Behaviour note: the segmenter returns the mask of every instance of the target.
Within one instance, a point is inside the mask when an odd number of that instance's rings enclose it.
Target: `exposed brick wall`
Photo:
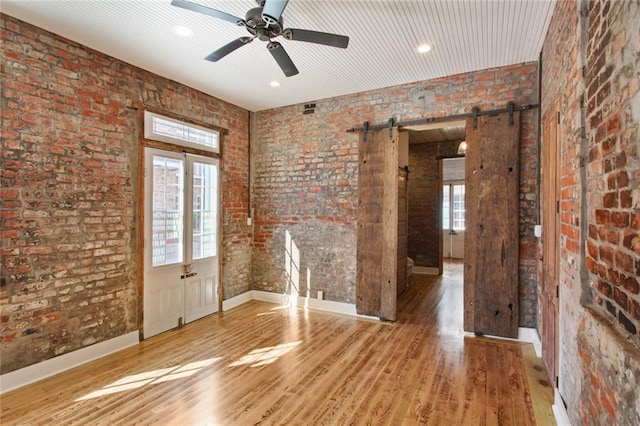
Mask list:
[[[595,303],[640,347],[640,209],[640,158],[639,131],[640,99],[636,98],[639,92],[640,42],[636,36],[640,34],[640,24],[630,25],[626,32],[615,34],[631,7],[615,4],[590,2],[588,54],[586,73],[587,128],[590,134],[587,178],[589,231],[587,237],[588,250],[586,263],[590,274]]]
[[[0,15],[2,94],[1,105],[2,133],[0,162],[2,211],[1,243],[2,275],[6,284],[0,288],[0,327],[2,351],[1,371],[5,373],[137,329],[136,241],[137,147],[136,112],[126,107],[129,99],[229,129],[224,145],[224,199],[225,292],[229,296],[249,290],[250,249],[246,215],[248,202],[247,179],[248,112],[172,81],[154,75],[4,15]]]
[[[639,206],[640,166],[638,128],[640,121],[639,69],[640,61],[640,4],[636,2],[585,2],[558,2],[543,49],[543,114],[557,107],[561,113],[560,133],[561,153],[560,324],[560,359],[559,372],[560,392],[567,405],[568,412],[574,424],[640,424],[640,355],[638,333],[638,278],[640,274],[640,252],[637,247]]]
[[[255,210],[253,264],[253,289],[277,292],[289,291],[291,283],[284,263],[292,260],[286,249],[286,231],[290,233],[293,243],[299,251],[299,260],[295,261],[300,288],[296,290],[304,297],[309,289],[314,297],[321,289],[326,299],[355,303],[355,272],[357,181],[357,134],[344,138],[347,121],[342,120],[340,110],[317,108],[314,115],[302,115],[301,105],[256,113],[256,134],[252,152],[252,163],[254,170],[252,201]]]
[[[408,256],[413,259],[415,266],[432,267],[439,268],[439,239],[441,230],[438,224],[442,221],[441,209],[442,193],[438,156],[451,156],[456,154],[459,142],[440,142],[434,143],[409,144],[409,160],[410,176],[408,189],[409,198],[408,219]]]
[[[255,212],[253,263],[253,285],[255,289],[284,292],[287,286],[287,276],[284,270],[284,243],[286,230],[296,229],[294,240],[299,247],[309,247],[299,261],[310,269],[311,283],[303,282],[302,287],[310,286],[312,296],[319,289],[324,290],[326,299],[352,303],[355,299],[356,271],[357,171],[357,149],[359,134],[345,131],[368,121],[373,124],[384,123],[391,117],[399,121],[469,112],[474,105],[486,110],[505,107],[509,99],[521,104],[537,103],[537,63],[529,63],[464,74],[317,101],[314,114],[302,115],[303,104],[256,113],[252,152],[253,181],[252,200]],[[537,113],[533,111],[522,112],[520,217],[521,237],[520,286],[521,326],[534,327],[536,319],[536,241],[532,234],[535,221],[537,150]],[[319,263],[324,259],[333,259],[323,265]]]

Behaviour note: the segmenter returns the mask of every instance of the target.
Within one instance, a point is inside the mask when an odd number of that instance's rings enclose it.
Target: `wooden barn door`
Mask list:
[[[384,320],[396,320],[398,237],[398,144],[399,134],[397,128],[393,128],[391,135],[385,130],[363,133],[359,143],[359,162],[358,177],[359,193],[358,206],[356,306],[358,314],[378,317]]]
[[[464,306],[464,329],[471,332],[513,338],[518,336],[518,316],[519,198],[519,113],[515,111],[511,125],[507,114],[478,117],[475,130],[471,117],[467,123],[467,145],[465,174],[466,192],[465,198],[467,227],[465,237]]]
[[[558,140],[558,113],[552,109],[552,113],[547,116],[544,121],[542,153],[542,224],[543,228],[542,239],[543,252],[542,265],[543,276],[539,295],[541,311],[541,328],[542,354],[550,379],[555,381],[558,375],[556,370],[558,347],[557,341],[558,307],[558,285],[559,281],[558,270],[559,257],[558,250],[558,239],[560,223],[559,212],[560,187],[559,182],[559,164],[560,156]]]

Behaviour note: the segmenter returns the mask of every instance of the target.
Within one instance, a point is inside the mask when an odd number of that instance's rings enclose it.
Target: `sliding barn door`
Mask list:
[[[358,208],[356,309],[358,314],[378,317],[385,320],[396,320],[397,281],[398,209],[398,131],[394,128],[390,137],[388,130],[369,132],[362,136],[359,143],[359,175],[358,179],[359,193]]]
[[[558,113],[554,110],[544,119],[544,127],[542,151],[542,219],[543,231],[542,235],[543,255],[542,269],[543,273],[539,295],[541,315],[541,330],[542,354],[550,379],[555,381],[557,374],[556,370],[557,360],[558,288],[559,278],[558,274],[559,262],[558,237],[560,230],[559,203],[560,196],[559,173],[560,154],[558,140]]]
[[[466,214],[464,290],[464,330],[477,333],[514,338],[518,335],[518,307],[519,203],[518,153],[519,137],[519,113],[515,112],[512,125],[507,114],[478,117],[476,129],[473,125],[473,118],[467,121],[466,184]]]

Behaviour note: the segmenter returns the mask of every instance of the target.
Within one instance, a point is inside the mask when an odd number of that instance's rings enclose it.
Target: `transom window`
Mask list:
[[[219,153],[219,132],[175,119],[147,111],[145,111],[145,138],[147,139],[170,143],[183,146],[193,147],[212,152]]]

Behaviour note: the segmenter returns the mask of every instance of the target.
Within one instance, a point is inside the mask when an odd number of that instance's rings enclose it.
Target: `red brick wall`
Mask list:
[[[640,350],[638,306],[638,281],[640,273],[640,251],[638,247],[638,226],[640,171],[638,127],[640,123],[639,67],[640,63],[640,3],[627,1],[611,2],[596,1],[592,2],[558,2],[543,49],[543,114],[557,107],[561,113],[560,133],[561,151],[560,324],[560,341],[559,388],[573,424],[639,424],[638,391],[640,384]]]
[[[434,268],[439,268],[439,238],[441,231],[440,225],[442,220],[441,208],[442,192],[438,156],[451,156],[456,154],[459,142],[441,142],[433,143],[409,144],[409,158],[410,178],[408,182],[409,205],[408,212],[408,256],[413,259],[415,265]]]
[[[634,46],[627,46],[627,33],[614,33],[620,24],[625,22],[624,15],[629,12],[624,5],[594,2],[590,3],[588,55],[586,74],[587,128],[590,133],[587,181],[587,191],[591,195],[588,204],[587,267],[591,275],[592,289],[595,302],[608,317],[629,335],[630,339],[640,346],[640,189],[639,116],[631,109],[639,107],[637,98],[634,105],[633,97],[639,93],[638,59],[626,57],[634,51]],[[640,50],[636,39],[636,54]]]
[[[1,372],[8,372],[137,329],[136,260],[136,154],[137,135],[135,111],[126,108],[127,101],[136,101],[229,129],[229,135],[224,142],[224,199],[225,292],[228,297],[249,290],[250,237],[246,223],[248,201],[247,180],[248,112],[192,89],[121,62],[7,16],[0,15],[2,91],[1,108],[2,130],[1,178],[2,220],[1,239],[2,273],[0,331],[2,350]]]
[[[505,107],[508,101],[513,100],[518,104],[537,103],[537,64],[529,63],[458,75],[317,101],[314,114],[303,115],[303,104],[256,113],[252,160],[253,174],[252,202],[256,209],[255,216],[253,263],[253,285],[255,289],[282,292],[287,291],[289,279],[285,271],[285,235],[288,230],[300,252],[300,294],[305,294],[308,287],[314,296],[317,290],[323,290],[327,299],[351,303],[355,302],[357,191],[357,149],[359,134],[345,131],[368,121],[373,124],[384,123],[391,117],[399,121],[469,112],[474,105],[486,110]],[[534,327],[536,319],[536,240],[532,234],[535,222],[537,153],[537,111],[529,111],[522,114],[520,219],[521,233],[520,289],[521,293],[521,326]]]

